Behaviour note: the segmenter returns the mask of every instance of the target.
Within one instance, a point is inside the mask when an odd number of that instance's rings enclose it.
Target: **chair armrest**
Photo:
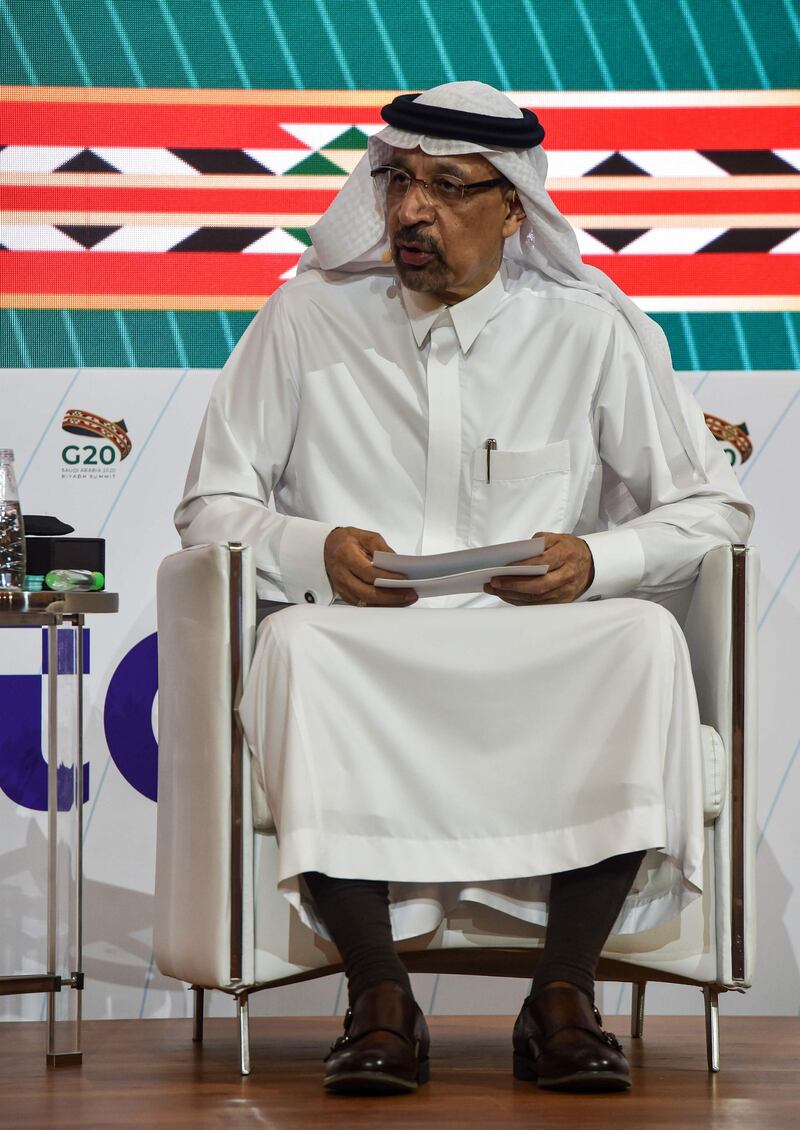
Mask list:
[[[733,656],[734,634],[747,647],[755,627],[758,578],[758,552],[753,547],[721,546],[707,553],[700,567],[684,622],[684,631],[690,651],[702,723],[715,727],[730,750],[734,680]]]
[[[157,587],[159,670],[159,756],[154,945],[157,966],[165,974],[208,987],[230,987],[252,976],[252,826],[249,761],[235,709],[253,650],[255,635],[255,568],[251,549],[241,546],[205,545],[185,549],[166,558],[159,569]]]
[[[755,945],[755,891],[757,703],[757,607],[759,560],[756,548],[735,545],[719,547],[709,552],[702,562],[686,618],[684,629],[691,656],[701,721],[719,732],[727,754],[727,794],[717,824],[715,850],[716,861],[718,962],[721,982],[735,986],[751,984]]]

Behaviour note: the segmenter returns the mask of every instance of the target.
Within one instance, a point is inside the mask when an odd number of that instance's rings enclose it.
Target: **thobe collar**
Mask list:
[[[423,292],[414,292],[401,285],[402,298],[417,345],[422,347],[436,321],[444,311],[448,311],[462,352],[466,354],[505,296],[504,273],[502,267],[484,288],[460,302],[447,306]]]

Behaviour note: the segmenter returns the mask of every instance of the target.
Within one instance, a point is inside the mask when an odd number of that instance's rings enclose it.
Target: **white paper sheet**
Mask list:
[[[377,578],[374,583],[376,587],[387,588],[412,588],[421,596],[437,596],[477,592],[483,591],[483,587],[492,577],[505,576],[537,576],[545,574],[548,570],[547,565],[530,565],[526,566],[504,566],[472,570],[443,576],[397,580],[386,578]]]
[[[374,554],[373,563],[377,568],[399,573],[410,579],[422,578],[429,579],[461,574],[474,570],[495,570],[489,575],[499,575],[498,568],[538,556],[544,551],[544,538],[536,538],[457,551],[443,554],[415,556],[411,555],[401,555],[379,551]],[[470,589],[460,589],[453,592],[477,591]]]

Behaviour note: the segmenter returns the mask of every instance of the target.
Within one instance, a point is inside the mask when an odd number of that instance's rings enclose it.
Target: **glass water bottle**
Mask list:
[[[13,450],[0,448],[0,589],[22,589],[25,572],[25,538],[23,521],[16,481]]]

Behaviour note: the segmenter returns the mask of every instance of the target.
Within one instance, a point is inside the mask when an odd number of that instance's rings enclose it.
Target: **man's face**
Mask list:
[[[491,280],[501,263],[503,241],[519,228],[524,219],[522,208],[508,184],[466,192],[462,201],[444,206],[433,204],[420,184],[413,182],[406,194],[397,199],[387,198],[388,229],[396,268],[403,284],[411,290],[430,293],[449,305],[481,290]],[[499,175],[497,170],[480,154],[446,157],[430,156],[419,150],[394,149],[388,163],[427,183],[442,175],[460,178],[465,184],[494,179]]]

